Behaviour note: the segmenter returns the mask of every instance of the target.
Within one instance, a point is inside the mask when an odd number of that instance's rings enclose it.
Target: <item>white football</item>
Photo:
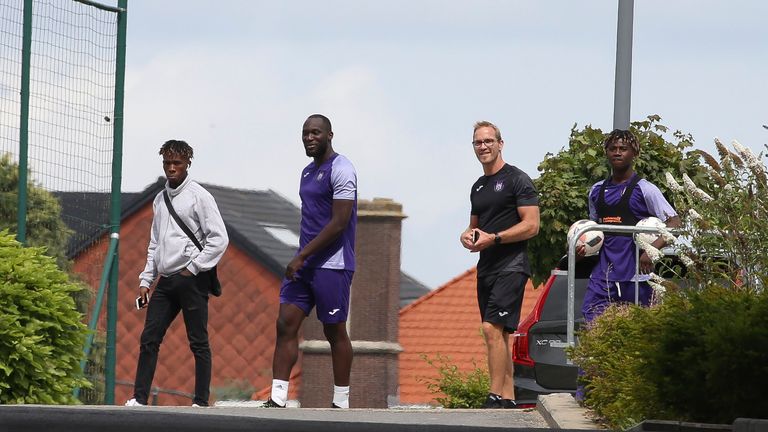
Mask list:
[[[604,233],[601,231],[594,230],[596,231],[590,231],[581,234],[576,243],[576,246],[585,246],[586,256],[592,256],[598,254],[604,242]],[[590,225],[596,225],[596,222],[586,219],[575,221],[570,227],[567,236],[569,243],[579,228]]]
[[[649,217],[639,221],[637,224],[638,227],[657,227],[661,228],[666,226],[666,224],[658,218],[654,217]],[[652,233],[638,233],[636,237],[650,244],[659,238],[660,234]]]

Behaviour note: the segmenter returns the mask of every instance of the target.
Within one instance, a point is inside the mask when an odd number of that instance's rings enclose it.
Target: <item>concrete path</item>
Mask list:
[[[588,411],[580,406],[570,393],[557,393],[538,397],[537,409],[550,427],[554,429],[593,430],[601,429],[602,428],[588,417]]]
[[[598,429],[594,424],[585,422],[586,416],[568,408],[569,399],[562,397],[548,397],[540,401],[536,409],[506,410],[402,409],[353,409],[349,410],[297,408],[273,409],[250,407],[214,407],[208,408],[174,407],[71,406],[13,405],[0,406],[0,432],[76,431],[81,432],[172,432],[221,431],[340,432],[354,431],[369,432],[466,432],[470,431],[499,432],[513,429],[523,431],[545,431],[551,428],[571,430]]]

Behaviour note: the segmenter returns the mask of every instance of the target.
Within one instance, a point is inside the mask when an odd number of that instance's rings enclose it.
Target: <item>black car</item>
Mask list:
[[[568,365],[564,348],[567,340],[567,304],[568,284],[567,259],[563,258],[542,288],[536,304],[528,317],[521,321],[513,337],[513,352],[515,397],[518,404],[535,405],[538,395],[553,393],[572,393],[576,392],[577,366]],[[574,314],[576,330],[583,322],[581,307],[591,269],[595,262],[595,257],[590,257],[577,263],[576,268]]]

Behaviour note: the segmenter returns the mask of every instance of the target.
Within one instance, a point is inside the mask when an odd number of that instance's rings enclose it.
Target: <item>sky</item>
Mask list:
[[[434,289],[474,266],[478,257],[459,245],[459,235],[469,223],[469,187],[483,173],[471,146],[473,122],[488,119],[500,127],[505,143],[503,158],[535,178],[544,156],[566,147],[571,128],[592,125],[607,131],[612,130],[617,16],[617,0],[546,1],[514,0],[267,1],[257,0],[129,0],[123,167],[123,191],[140,191],[163,174],[158,148],[167,139],[185,139],[196,149],[191,175],[200,182],[245,189],[272,189],[299,206],[299,173],[309,162],[299,138],[303,122],[309,114],[324,113],[333,123],[334,149],[350,158],[358,172],[359,199],[391,198],[403,205],[402,270]],[[698,148],[713,152],[715,135],[727,143],[735,139],[759,153],[768,139],[768,90],[768,3],[762,1],[643,0],[635,1],[631,121],[658,113],[666,126],[693,134]]]

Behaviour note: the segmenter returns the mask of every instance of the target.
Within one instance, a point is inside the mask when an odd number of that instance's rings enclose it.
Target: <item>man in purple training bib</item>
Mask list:
[[[589,193],[589,205],[590,219],[602,224],[635,226],[642,219],[653,216],[665,222],[668,227],[675,228],[681,225],[680,218],[656,185],[638,176],[633,169],[634,160],[640,153],[639,143],[630,131],[616,129],[610,133],[604,142],[605,153],[612,170],[611,176],[594,184]],[[592,271],[583,303],[582,312],[587,323],[603,313],[610,304],[620,302],[635,303],[635,281],[639,282],[639,300],[642,305],[649,305],[652,291],[648,283],[649,275],[653,270],[653,263],[644,251],[640,252],[638,273],[635,267],[635,247],[632,235],[606,232],[604,243],[600,251],[599,259]],[[665,246],[664,238],[660,237],[651,244],[659,249]],[[584,246],[579,246],[576,251],[579,258],[585,255]]]
[[[315,114],[308,117],[303,126],[302,139],[306,155],[315,159],[302,171],[299,191],[301,202],[301,226],[299,250],[286,269],[280,292],[280,307],[277,322],[277,336],[273,362],[273,380],[271,396],[264,407],[284,407],[288,398],[288,387],[291,370],[298,358],[298,332],[303,321],[315,306],[318,319],[323,323],[324,333],[331,347],[334,382],[334,393],[331,406],[335,408],[349,408],[349,384],[352,359],[352,345],[346,330],[346,323],[349,311],[350,286],[355,268],[354,242],[357,217],[357,176],[352,163],[345,157],[334,152],[331,141],[333,136],[330,120],[323,115]]]

